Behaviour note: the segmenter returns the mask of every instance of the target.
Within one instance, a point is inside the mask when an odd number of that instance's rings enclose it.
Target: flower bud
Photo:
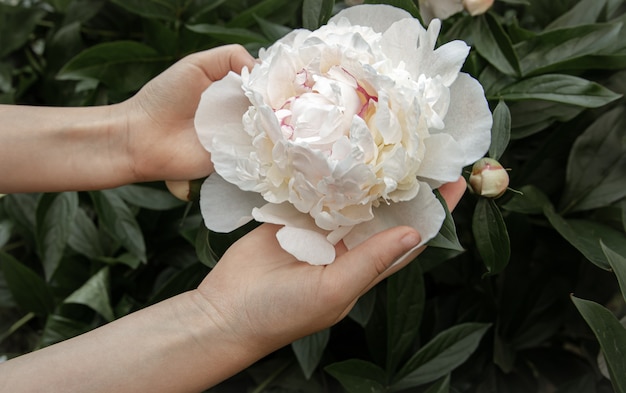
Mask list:
[[[468,13],[473,16],[479,15],[485,13],[493,4],[495,0],[463,0],[463,6]]]
[[[509,182],[509,177],[507,172],[498,161],[490,158],[483,158],[475,163],[472,168],[472,172],[469,178],[469,187],[472,192],[488,198],[498,198],[503,195],[507,189]]]

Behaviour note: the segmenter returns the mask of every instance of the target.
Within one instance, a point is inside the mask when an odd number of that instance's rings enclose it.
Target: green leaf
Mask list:
[[[337,379],[348,393],[361,393],[365,392],[372,393],[383,393],[387,391],[385,387],[386,383],[386,372],[376,365],[369,362],[358,359],[351,359],[346,361],[335,363],[325,367],[325,371]]]
[[[449,249],[457,251],[464,251],[463,247],[460,243],[456,232],[456,228],[454,220],[447,206],[446,202],[437,189],[434,193],[442,205],[446,214],[444,221],[437,235],[427,243],[429,247],[433,247]]]
[[[211,268],[215,267],[217,263],[218,257],[212,249],[209,240],[210,232],[204,224],[199,225],[194,244],[196,253],[200,261],[205,265]]]
[[[18,49],[27,43],[38,22],[44,18],[46,12],[43,8],[37,7],[32,7],[12,6],[0,2],[0,58]]]
[[[46,278],[48,281],[52,277],[58,266],[62,258],[71,233],[71,228],[78,209],[78,194],[75,192],[66,192],[57,194],[48,194],[44,195],[37,209],[37,235],[38,245]]]
[[[594,209],[605,206],[626,197],[626,112],[623,107],[618,107],[613,110],[604,114],[598,119],[578,137],[570,152],[567,168],[565,190],[560,204],[565,211],[577,211]]]
[[[156,291],[154,295],[152,295],[147,304],[154,304],[195,288],[199,285],[208,272],[207,268],[201,264],[194,263],[177,272],[161,286]]]
[[[126,93],[136,91],[165,68],[169,63],[170,59],[161,55],[154,49],[141,43],[132,41],[117,41],[98,44],[83,51],[69,61],[59,72],[57,78],[61,80],[97,80],[117,92]]]
[[[143,262],[147,261],[145,243],[141,229],[132,212],[123,200],[112,190],[89,192],[97,212],[99,221],[107,230],[108,233],[120,243],[129,251]]]
[[[132,270],[137,269],[141,265],[142,261],[136,255],[129,253],[124,253],[114,257],[105,257],[107,256],[98,257],[94,260],[110,265],[123,264],[129,266]]]
[[[476,18],[473,24],[471,33],[476,51],[498,70],[507,75],[516,76],[522,75],[519,60],[510,39],[500,24],[493,15],[487,13]]]
[[[600,107],[609,103],[621,97],[621,96],[596,83],[574,76],[559,74],[552,74],[532,77],[513,84],[500,91],[496,98],[513,101],[528,100],[542,100],[574,105],[590,108]]]
[[[533,186],[525,186],[520,189],[520,193],[515,195],[508,201],[502,205],[503,209],[510,211],[528,215],[535,214],[542,214],[545,206],[551,205],[550,201],[542,191]]]
[[[208,14],[212,13],[215,9],[227,1],[225,0],[206,0],[202,2],[191,2],[185,11],[185,17],[188,23],[194,24]]]
[[[436,380],[448,374],[466,361],[478,346],[483,336],[491,325],[479,323],[464,323],[448,329],[440,333],[417,352],[394,377],[394,382],[391,387],[391,391],[397,391],[423,385]]]
[[[102,247],[98,230],[93,221],[83,209],[78,209],[70,228],[70,234],[68,240],[68,244],[72,249],[89,258],[94,259],[104,255],[104,252]]]
[[[376,286],[368,291],[365,295],[361,296],[357,301],[355,305],[350,311],[348,315],[351,319],[358,323],[361,327],[365,327],[368,323],[374,311],[375,306],[376,302]]]
[[[186,203],[173,196],[170,192],[152,187],[135,185],[131,184],[113,189],[112,192],[116,194],[126,202],[136,206],[152,210],[167,210],[182,206]]]
[[[610,265],[600,245],[600,241],[621,255],[626,255],[626,234],[606,225],[594,221],[577,219],[567,220],[557,213],[545,194],[533,186],[525,186],[520,190],[523,195],[517,195],[504,205],[504,209],[524,214],[534,214],[543,213],[555,230],[590,261],[602,269],[611,270]]]
[[[7,243],[10,240],[12,232],[14,225],[12,221],[8,219],[3,219],[5,220],[0,220],[0,249],[2,249]]]
[[[30,233],[35,233],[36,217],[35,213],[37,209],[38,194],[10,194],[0,200],[0,203],[3,203],[8,216],[17,224]]]
[[[317,367],[321,359],[330,338],[330,329],[325,329],[295,341],[291,345],[293,351],[304,374],[306,379],[310,379],[310,378]]]
[[[302,9],[303,28],[310,30],[315,30],[328,21],[332,13],[335,1],[333,0],[303,0]]]
[[[597,22],[602,13],[605,9],[607,5],[606,0],[582,0],[576,4],[567,12],[563,14],[558,18],[551,22],[545,29],[545,31],[587,24],[592,24]]]
[[[593,263],[606,270],[610,270],[610,265],[600,245],[600,241],[621,255],[626,255],[626,233],[616,230],[609,226],[596,221],[577,219],[569,219],[566,222],[576,236],[575,242],[571,242],[569,238],[565,238],[569,241],[588,259]]]
[[[159,19],[171,21],[176,21],[179,11],[178,0],[110,0],[115,4],[134,14],[150,19]]]
[[[621,213],[621,219],[623,228],[626,233],[626,200],[624,200],[620,203]]]
[[[444,378],[430,386],[424,393],[449,393],[450,391],[450,381],[451,377],[448,373]]]
[[[274,23],[262,18],[256,17],[255,19],[264,35],[271,42],[275,42],[289,33],[293,30],[289,27]]]
[[[37,274],[10,255],[0,251],[0,268],[1,268],[8,287],[15,301],[22,310],[33,312],[41,316],[51,313],[55,309],[54,296],[44,280]]]
[[[487,269],[487,274],[496,274],[500,272],[507,266],[510,256],[510,242],[507,229],[500,210],[493,199],[479,198],[473,215],[472,230],[477,248]]]
[[[591,328],[599,342],[607,364],[611,378],[611,382],[614,388],[617,393],[626,393],[626,359],[626,330],[610,311],[598,304],[594,302],[577,298],[572,295],[572,301],[587,323]]]
[[[550,31],[538,35],[515,46],[516,50],[521,61],[522,74],[527,76],[561,71],[560,64],[589,55],[597,54],[620,38],[621,24],[603,24],[587,25]]]
[[[51,345],[79,335],[95,328],[91,324],[81,321],[54,314],[48,316],[40,341],[40,345],[43,347]]]
[[[579,106],[569,105],[547,101],[521,101],[513,104],[510,108],[512,124],[511,139],[521,139],[544,130],[556,122],[566,122],[571,120],[586,109]]]
[[[491,142],[489,150],[489,157],[498,160],[504,152],[509,144],[511,131],[511,113],[505,101],[500,100],[493,112],[493,123],[491,131]]]
[[[269,15],[276,12],[276,10],[280,10],[286,6],[292,0],[263,0],[250,7],[246,8],[244,11],[239,13],[227,22],[227,27],[240,28],[244,28],[249,27],[255,24],[255,17],[265,18]]]
[[[418,335],[425,304],[425,293],[423,277],[419,263],[411,263],[398,273],[389,277],[387,281],[387,355],[386,368],[389,373],[394,372],[410,348]]]
[[[77,23],[82,24],[89,21],[101,11],[107,0],[71,0],[65,10],[65,14],[63,22],[64,26],[73,23]]]
[[[385,4],[393,6],[404,10],[410,13],[414,17],[419,19],[421,23],[421,15],[417,6],[415,2],[411,0],[365,0],[364,3],[367,4]]]
[[[255,43],[260,43],[264,44],[268,43],[267,38],[262,35],[247,29],[241,28],[226,27],[218,25],[204,24],[198,24],[194,25],[187,25],[186,27],[190,30],[197,33],[206,35],[226,43],[236,43],[240,44]]]
[[[600,246],[610,265],[617,278],[624,300],[626,301],[626,257],[617,253],[610,248],[606,246],[602,240],[600,240]]]
[[[109,322],[115,318],[111,305],[109,293],[109,267],[104,267],[94,275],[83,285],[64,300],[64,303],[70,303],[81,304],[86,306],[97,312]]]

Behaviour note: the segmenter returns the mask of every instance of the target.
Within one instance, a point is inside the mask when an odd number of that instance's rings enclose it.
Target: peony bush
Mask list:
[[[300,259],[318,264],[333,261],[327,245],[340,241],[353,246],[369,234],[399,223],[416,226],[428,241],[424,254],[361,298],[347,318],[331,328],[292,343],[209,391],[214,392],[251,391],[258,392],[625,392],[626,305],[626,78],[626,5],[623,0],[370,1],[208,0],[18,1],[0,1],[0,102],[45,105],[100,105],[122,101],[173,62],[188,53],[228,43],[240,43],[261,60],[255,68],[211,85],[197,111],[197,133],[213,156],[217,174],[186,184],[168,185],[188,203],[174,198],[164,183],[137,184],[104,191],[0,195],[0,361],[73,336],[196,286],[230,244],[262,221],[282,224],[281,244]],[[438,186],[463,175],[471,188],[452,214],[439,200]],[[233,150],[219,148],[237,142]]]

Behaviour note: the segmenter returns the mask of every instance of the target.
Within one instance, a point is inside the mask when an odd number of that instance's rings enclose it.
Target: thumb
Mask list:
[[[424,248],[415,249],[421,240],[420,234],[411,227],[400,226],[378,233],[356,247],[337,258],[334,263],[328,266],[336,270],[333,274],[338,276],[341,282],[351,287],[359,296],[364,293],[379,282],[404,266],[416,256]],[[400,263],[394,264],[397,260]]]

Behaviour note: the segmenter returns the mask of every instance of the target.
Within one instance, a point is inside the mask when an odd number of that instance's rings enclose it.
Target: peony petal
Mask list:
[[[438,133],[440,134],[434,134],[424,140],[425,148],[425,154],[418,173],[418,178],[428,182],[432,187],[436,188],[445,183],[456,181],[460,175],[462,169],[465,165],[465,155],[461,146],[453,137],[448,134]]]
[[[283,249],[291,254],[299,260],[306,262],[312,265],[326,265],[332,263],[335,258],[335,247],[328,241],[324,235],[317,232],[305,229],[286,226],[278,231],[276,235],[279,243]]]
[[[491,141],[492,116],[484,94],[484,90],[478,81],[462,72],[450,88],[450,104],[445,120],[445,128],[441,131],[450,134],[462,147],[465,158],[464,166],[471,164],[484,156],[488,149]]]
[[[279,204],[268,203],[252,210],[252,216],[256,221],[302,228],[310,230],[315,230],[322,231],[316,227],[314,220],[307,214],[302,213],[295,208],[292,204],[286,202]]]
[[[405,11],[395,7],[387,5],[373,5],[368,4],[355,7],[350,7],[341,11],[329,20],[329,23],[337,23],[342,17],[347,18],[352,25],[370,26],[375,31],[381,33],[385,31],[394,23],[402,19],[408,18],[413,19],[412,15]]]
[[[247,111],[250,104],[242,89],[242,81],[240,76],[233,72],[229,72],[224,78],[213,83],[203,92],[195,116],[194,123],[200,141],[205,148],[210,152],[214,151],[213,142],[213,135],[226,127],[232,128],[233,127],[242,129],[242,116]]]
[[[450,86],[456,79],[470,51],[470,47],[464,42],[460,40],[455,40],[442,45],[433,52],[429,59],[423,59],[421,64],[424,73],[428,75],[440,75],[442,79],[442,83],[446,86]]]
[[[412,200],[405,202],[394,203],[390,205],[382,204],[374,210],[375,217],[371,220],[355,226],[350,233],[343,238],[345,244],[348,249],[352,249],[375,234],[396,226],[405,225],[415,228],[420,234],[422,240],[418,246],[423,245],[437,234],[445,218],[445,212],[440,202],[436,198],[428,184],[420,182],[418,195]]]
[[[381,47],[383,51],[389,58],[396,67],[402,62],[409,65],[409,69],[411,69],[411,65],[419,61],[417,58],[417,48],[420,35],[427,33],[417,19],[404,19],[393,23],[384,33],[381,42]]]
[[[226,181],[216,173],[212,173],[202,184],[200,198],[200,208],[206,227],[216,232],[226,233],[234,230],[252,220],[252,211],[254,207],[261,206],[266,203],[260,194],[242,191],[236,186]]]

